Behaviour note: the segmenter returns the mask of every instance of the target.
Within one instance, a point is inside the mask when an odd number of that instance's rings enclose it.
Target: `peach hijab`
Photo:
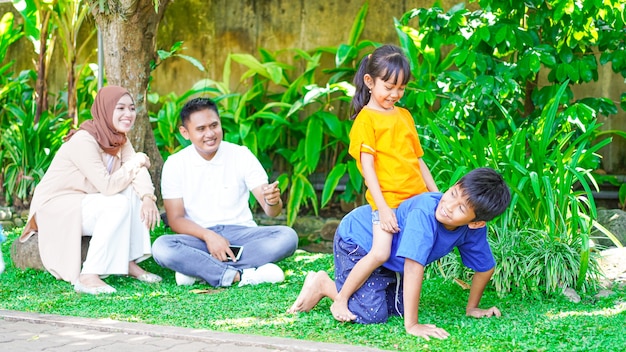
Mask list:
[[[103,150],[108,154],[115,156],[126,142],[127,138],[125,134],[115,130],[112,120],[114,110],[121,97],[127,94],[132,97],[126,89],[118,86],[107,86],[100,89],[91,108],[91,112],[93,119],[85,121],[80,125],[79,130],[84,130],[92,135]],[[77,130],[73,130],[66,136],[65,141],[69,140]]]

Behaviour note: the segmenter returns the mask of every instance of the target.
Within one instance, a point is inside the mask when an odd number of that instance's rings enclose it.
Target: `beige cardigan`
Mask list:
[[[113,160],[110,174],[107,170],[107,155],[88,132],[80,130],[70,140],[61,146],[41,181],[36,187],[30,208],[29,219],[20,239],[23,243],[33,234],[38,232],[40,256],[44,267],[57,278],[73,283],[78,278],[81,268],[81,250],[82,222],[81,205],[85,194],[98,193],[106,195],[117,194],[131,185],[139,197],[148,194],[154,194],[154,187],[149,173],[145,167],[141,167],[130,141],[126,142]]]

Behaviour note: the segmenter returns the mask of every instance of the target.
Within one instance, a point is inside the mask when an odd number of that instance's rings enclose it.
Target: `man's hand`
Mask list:
[[[406,332],[411,335],[421,337],[428,341],[432,337],[440,339],[445,339],[449,337],[449,333],[443,329],[439,328],[432,324],[416,324],[406,328]]]
[[[496,306],[486,309],[475,308],[467,309],[466,311],[466,315],[469,316],[476,318],[486,318],[494,316],[499,317],[501,316],[501,313],[498,308]]]
[[[263,187],[262,191],[264,202],[269,206],[275,206],[279,204],[280,202],[280,190],[278,187],[278,181],[274,182],[264,187]]]
[[[206,231],[210,231],[204,236],[204,240],[206,244],[208,250],[211,255],[218,260],[223,262],[227,261],[229,257],[234,259],[235,255],[230,248],[230,242],[226,239],[220,235],[212,231],[208,230]]]

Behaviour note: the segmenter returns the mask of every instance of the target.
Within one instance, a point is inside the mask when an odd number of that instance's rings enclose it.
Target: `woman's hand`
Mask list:
[[[152,197],[145,196],[142,198],[141,215],[141,220],[150,230],[154,230],[155,227],[160,224],[160,216],[158,208],[155,201]]]
[[[134,158],[140,167],[144,167],[149,168],[151,164],[150,165],[150,160],[148,156],[145,153],[141,152],[137,152],[134,157]]]

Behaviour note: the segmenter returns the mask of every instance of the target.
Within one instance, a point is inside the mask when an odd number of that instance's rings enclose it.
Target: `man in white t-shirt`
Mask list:
[[[191,145],[170,156],[163,166],[161,183],[163,200],[169,226],[178,234],[161,236],[155,240],[152,250],[154,259],[159,265],[176,271],[176,280],[179,285],[189,285],[200,279],[215,287],[232,286],[235,282],[240,286],[267,282],[274,283],[284,281],[283,271],[274,263],[292,255],[297,248],[298,236],[292,228],[285,226],[256,226],[249,205],[249,196],[251,192],[267,215],[274,217],[281,213],[282,203],[277,183],[268,184],[268,176],[260,163],[248,148],[224,141],[221,122],[216,104],[208,98],[196,98],[187,102],[180,113],[182,124],[180,130],[183,137],[191,141]],[[243,246],[241,257],[237,260],[231,246]]]

